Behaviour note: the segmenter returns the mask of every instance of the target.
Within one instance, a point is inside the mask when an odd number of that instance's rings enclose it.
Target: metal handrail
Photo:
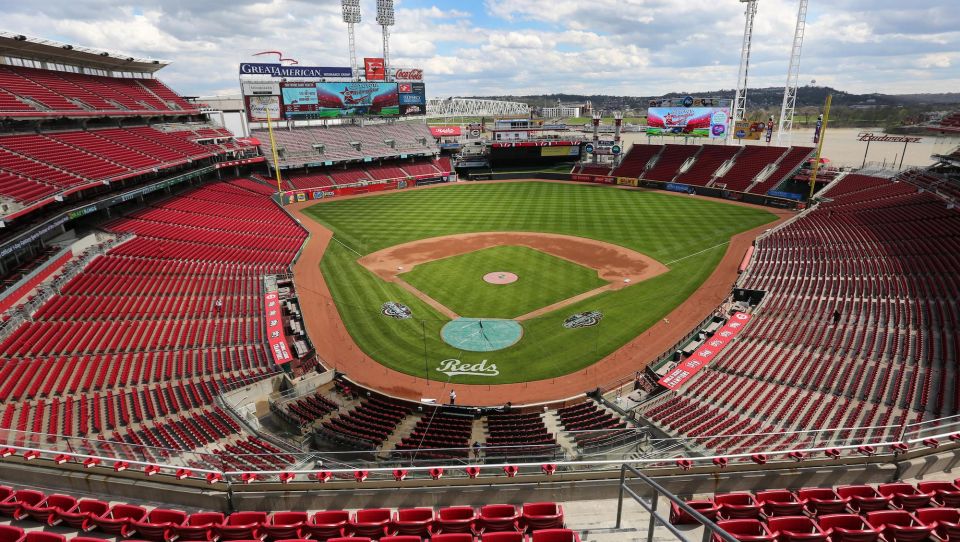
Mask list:
[[[646,510],[649,514],[647,542],[653,542],[654,532],[658,522],[680,540],[687,542],[692,542],[668,520],[658,513],[659,496],[665,497],[684,512],[704,526],[704,530],[701,542],[709,542],[714,534],[725,542],[738,542],[738,540],[720,527],[714,522],[701,514],[681,499],[635,468],[627,464],[621,464],[616,524],[615,528],[620,529],[622,525],[622,513],[624,493],[626,493]],[[647,485],[652,491],[652,496],[648,501],[627,485],[626,475],[627,471]]]

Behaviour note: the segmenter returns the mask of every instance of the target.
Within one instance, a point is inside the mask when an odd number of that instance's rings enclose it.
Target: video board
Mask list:
[[[711,138],[727,138],[729,128],[730,110],[726,108],[708,107],[649,107],[648,111],[647,126],[647,135],[652,136],[698,137]]]
[[[400,112],[397,83],[367,82],[286,82],[281,84],[284,118],[290,120],[361,116],[399,116]]]

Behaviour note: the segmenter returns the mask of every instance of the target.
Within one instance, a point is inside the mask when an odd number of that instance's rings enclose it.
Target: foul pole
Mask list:
[[[281,205],[284,205],[283,197],[284,195],[281,184],[281,177],[279,167],[279,161],[270,114],[268,105],[266,108],[266,114],[268,127],[268,131],[270,140],[276,178],[279,198]]]
[[[823,145],[826,135],[830,109],[832,101],[832,94],[828,94],[826,100],[824,109],[823,122],[819,137],[815,158],[810,179],[810,189],[808,201],[812,200],[814,193],[816,180],[819,169]]]

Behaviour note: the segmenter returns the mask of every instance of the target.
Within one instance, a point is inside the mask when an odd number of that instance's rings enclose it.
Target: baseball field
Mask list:
[[[352,339],[366,355],[389,368],[418,377],[464,384],[502,384],[538,380],[568,374],[595,363],[661,320],[699,288],[721,260],[733,235],[774,221],[778,217],[761,209],[649,191],[535,181],[503,183],[469,183],[350,199],[323,201],[306,209],[304,214],[334,232],[320,265],[331,298]],[[521,329],[519,341],[495,349],[496,337],[489,337],[492,351],[469,351],[444,341],[441,332],[445,324],[462,317],[460,329],[474,329],[470,345],[496,331],[493,320],[515,322]],[[516,276],[510,283],[487,282],[489,277]]]

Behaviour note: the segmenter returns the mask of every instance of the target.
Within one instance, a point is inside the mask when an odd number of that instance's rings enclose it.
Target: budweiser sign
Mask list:
[[[922,141],[921,137],[892,136],[888,135],[876,135],[870,132],[862,132],[858,134],[858,141],[875,142],[885,142],[908,143],[918,143]]]
[[[419,81],[423,80],[423,69],[406,69],[400,68],[395,71],[395,80],[404,81]]]

